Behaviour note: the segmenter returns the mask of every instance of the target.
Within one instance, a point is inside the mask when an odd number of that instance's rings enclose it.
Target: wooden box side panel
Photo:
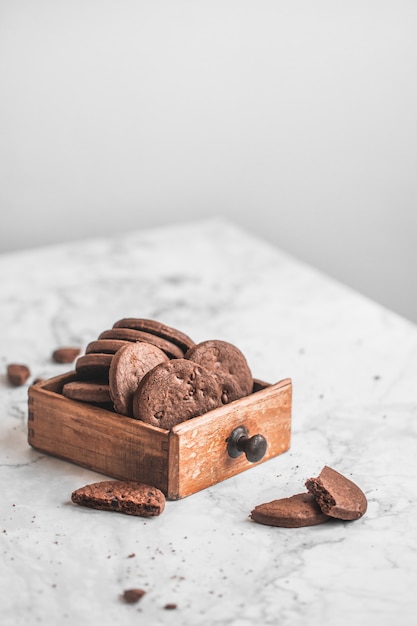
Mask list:
[[[170,454],[178,457],[178,475],[169,482],[168,498],[173,499],[181,498],[203,489],[254,466],[244,454],[232,459],[227,452],[227,439],[235,428],[242,425],[247,428],[249,437],[260,433],[267,439],[267,450],[265,456],[257,463],[262,463],[286,451],[290,447],[291,427],[292,387],[290,378],[279,382],[240,400],[210,412],[205,415],[175,426],[170,434]]]
[[[84,403],[73,401],[40,385],[36,385],[29,389],[29,406],[28,439],[30,445],[39,450],[115,478],[133,480],[152,484],[167,494],[168,484],[168,432],[160,429],[155,429],[130,418],[122,416],[118,417],[115,413]],[[59,389],[59,379],[53,388]]]

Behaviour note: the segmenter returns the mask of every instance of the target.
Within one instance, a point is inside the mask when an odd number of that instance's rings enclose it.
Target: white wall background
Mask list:
[[[416,268],[417,194],[417,1],[409,0],[0,0],[0,252],[214,215],[223,215],[417,322]]]

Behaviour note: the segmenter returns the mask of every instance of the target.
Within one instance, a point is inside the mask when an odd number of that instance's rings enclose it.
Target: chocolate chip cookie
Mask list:
[[[177,424],[216,408],[222,404],[222,389],[217,378],[213,373],[190,360],[182,359],[175,359],[157,366],[144,376],[133,397],[133,414],[135,418],[168,430]]]
[[[240,395],[237,397],[242,397],[251,393],[253,388],[253,381],[251,371],[244,355],[237,347],[230,343],[219,340],[206,340],[189,349],[185,354],[185,358],[190,360],[213,372],[221,380],[224,376],[234,379],[240,388]]]

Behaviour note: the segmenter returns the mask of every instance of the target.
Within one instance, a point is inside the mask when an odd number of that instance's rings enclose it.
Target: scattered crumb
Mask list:
[[[129,589],[124,591],[122,597],[125,602],[130,604],[138,602],[145,594],[147,592],[142,589],[138,589],[134,588],[133,589]]]
[[[30,375],[30,370],[27,365],[22,364],[12,363],[7,366],[7,376],[9,383],[15,386],[21,386],[26,382]]]
[[[78,347],[60,347],[55,350],[52,354],[52,358],[54,362],[59,363],[72,363],[80,354],[82,350]]]
[[[177,604],[173,603],[167,603],[164,607],[165,610],[173,610],[177,609]]]
[[[130,554],[129,554],[127,558],[134,558],[136,555],[134,552]]]

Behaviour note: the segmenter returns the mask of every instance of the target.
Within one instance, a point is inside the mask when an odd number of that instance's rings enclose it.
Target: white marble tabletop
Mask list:
[[[0,470],[2,494],[0,501],[0,620],[2,625],[63,624],[190,624],[248,626],[253,624],[312,625],[325,623],[333,626],[372,623],[401,626],[413,623],[417,605],[417,328],[405,320],[223,220],[215,219],[0,256]],[[73,489],[106,477],[35,451],[27,445],[27,389],[33,379],[52,377],[72,368],[51,362],[52,351],[61,345],[85,345],[119,318],[129,316],[152,318],[180,328],[196,341],[214,338],[231,341],[244,352],[255,377],[272,382],[291,377],[294,391],[292,443],[288,452],[183,500],[169,501],[163,514],[150,520],[78,507],[69,501]],[[367,493],[369,511],[359,520],[295,529],[275,528],[254,523],[248,516],[255,505],[304,491],[304,480],[317,474],[326,463],[351,478]],[[8,362],[27,363],[32,376],[22,387],[10,387],[5,374]],[[127,588],[142,588],[147,592],[138,604],[125,604],[119,596]]]

